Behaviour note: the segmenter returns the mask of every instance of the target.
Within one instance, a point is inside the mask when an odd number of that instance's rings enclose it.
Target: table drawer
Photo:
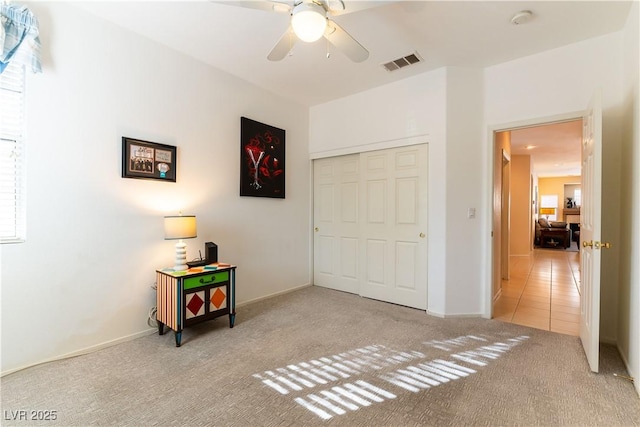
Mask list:
[[[225,282],[229,280],[229,271],[224,271],[222,272],[215,272],[208,274],[184,279],[184,290],[186,290],[209,285],[221,283]]]

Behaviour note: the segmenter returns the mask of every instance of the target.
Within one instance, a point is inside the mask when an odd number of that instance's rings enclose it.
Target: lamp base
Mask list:
[[[173,268],[174,271],[183,271],[189,268],[186,263],[186,244],[180,239],[175,246],[176,251],[175,254],[175,264]]]

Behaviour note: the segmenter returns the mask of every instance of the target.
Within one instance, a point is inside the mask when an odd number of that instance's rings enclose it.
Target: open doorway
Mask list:
[[[582,136],[582,118],[571,118],[504,129],[494,132],[493,287],[493,318],[536,328],[578,336],[580,331],[579,255],[575,232],[576,211],[579,224],[579,210],[568,210],[564,184],[580,184],[581,165],[580,148]],[[555,225],[552,231],[541,231],[541,224],[545,222]],[[508,213],[504,211],[505,202],[509,207]],[[566,219],[574,222],[571,228]]]

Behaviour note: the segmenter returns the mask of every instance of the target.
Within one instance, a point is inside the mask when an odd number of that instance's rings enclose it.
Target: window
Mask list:
[[[580,188],[574,190],[574,201],[576,206],[579,207],[581,206],[581,190]]]
[[[25,77],[24,65],[18,63],[18,61],[12,61],[0,75],[0,243],[12,243],[24,241],[26,229],[25,224],[26,215],[25,206],[24,131],[24,99]]]
[[[558,205],[558,195],[541,195],[540,208],[540,215],[550,221],[557,221]]]

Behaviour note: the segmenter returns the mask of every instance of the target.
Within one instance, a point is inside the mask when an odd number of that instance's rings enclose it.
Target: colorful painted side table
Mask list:
[[[165,325],[175,331],[175,337],[176,347],[180,347],[182,332],[184,328],[197,323],[229,314],[230,328],[233,328],[235,320],[235,272],[236,266],[222,263],[214,263],[200,267],[193,268],[183,271],[175,271],[171,268],[156,270],[157,288],[157,322],[159,335],[163,335]]]

